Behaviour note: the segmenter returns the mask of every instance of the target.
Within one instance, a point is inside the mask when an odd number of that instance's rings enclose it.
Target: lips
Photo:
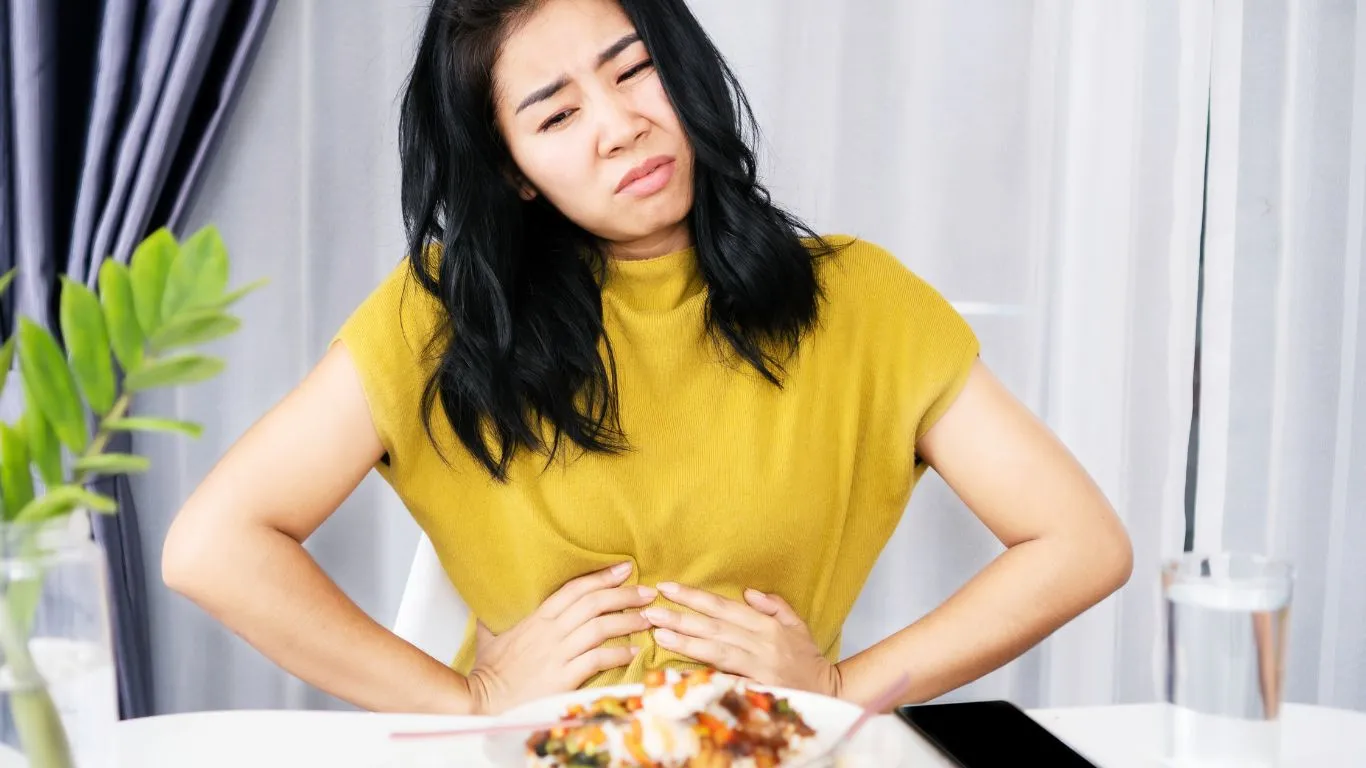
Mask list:
[[[648,159],[625,174],[620,181],[615,191],[621,193],[633,184],[648,177],[662,167],[675,161],[673,157],[660,155]]]

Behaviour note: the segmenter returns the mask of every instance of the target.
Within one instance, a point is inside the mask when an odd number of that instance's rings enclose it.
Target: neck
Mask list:
[[[686,221],[652,234],[643,238],[627,241],[615,241],[608,244],[608,252],[611,258],[624,261],[644,260],[683,250],[693,245],[691,234]]]

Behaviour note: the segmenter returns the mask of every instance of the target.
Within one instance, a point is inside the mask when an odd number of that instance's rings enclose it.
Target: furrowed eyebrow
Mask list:
[[[534,91],[525,98],[517,107],[516,113],[520,113],[527,108],[539,102],[544,101],[552,97],[561,90],[568,85],[569,80],[565,77],[561,77],[555,81]]]
[[[597,66],[600,67],[614,59],[633,44],[640,41],[640,36],[636,33],[632,32],[624,36],[600,53],[597,62]]]
[[[517,107],[516,114],[531,106],[552,97],[569,84],[568,78],[562,76],[553,82],[534,91],[525,98]],[[611,61],[632,45],[640,41],[639,34],[632,32],[622,37],[600,53],[597,58],[597,68]]]

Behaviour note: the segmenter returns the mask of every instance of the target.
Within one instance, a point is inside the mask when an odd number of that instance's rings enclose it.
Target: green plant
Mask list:
[[[86,488],[94,477],[147,471],[151,463],[145,457],[106,450],[116,432],[170,432],[197,438],[202,428],[196,423],[129,414],[133,398],[140,391],[203,382],[224,370],[224,361],[190,349],[238,331],[241,321],[226,310],[265,281],[228,291],[229,257],[217,230],[209,225],[179,244],[167,229],[158,230],[137,246],[128,266],[107,259],[98,273],[98,292],[62,278],[58,318],[64,346],[43,326],[20,316],[16,332],[0,346],[0,390],[17,356],[23,387],[24,413],[14,424],[0,423],[0,522],[22,533],[11,556],[34,557],[37,553],[37,530],[78,510],[115,513],[116,501]],[[72,761],[68,741],[59,716],[28,650],[29,633],[41,588],[41,578],[7,582],[0,597],[0,648],[15,679],[10,704],[22,747],[32,768],[70,768]],[[13,281],[13,270],[0,278],[0,293]],[[114,364],[123,371],[121,387]]]

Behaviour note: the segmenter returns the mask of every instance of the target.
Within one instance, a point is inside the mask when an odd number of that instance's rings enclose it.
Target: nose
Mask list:
[[[648,134],[650,129],[650,122],[635,109],[628,99],[619,94],[614,94],[608,98],[603,99],[598,109],[599,129],[599,154],[605,158],[612,157],[632,148]]]

